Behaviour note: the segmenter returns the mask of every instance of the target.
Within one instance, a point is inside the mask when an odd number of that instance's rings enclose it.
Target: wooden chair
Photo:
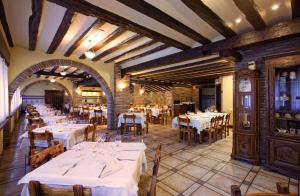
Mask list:
[[[91,127],[90,125],[85,129],[84,133],[84,137],[85,141],[93,141],[91,142],[95,141],[96,127],[97,129],[96,125],[92,125]],[[91,139],[90,137],[91,135]]]
[[[30,196],[39,196],[43,195],[54,196],[62,196],[60,195],[69,196],[87,196],[91,195],[91,191],[90,188],[85,188],[81,185],[73,185],[72,188],[57,188],[51,187],[45,184],[42,184],[38,181],[30,181],[28,187]]]
[[[136,136],[137,130],[137,126],[135,122],[136,116],[135,114],[124,114],[123,116],[124,120],[124,124],[123,126],[124,130],[128,132],[131,131],[131,127],[132,128],[134,132],[134,136]]]
[[[146,175],[142,175],[139,182],[138,186],[139,188],[138,195],[141,196],[156,196],[156,187],[158,171],[161,157],[161,145],[160,143],[157,147],[155,156],[153,169],[151,177]]]
[[[178,138],[180,143],[181,141],[181,134],[182,136],[183,140],[185,136],[187,133],[188,139],[188,145],[190,145],[191,141],[191,136],[193,133],[193,129],[190,125],[190,120],[187,116],[186,118],[178,117]]]
[[[212,119],[211,117],[210,125],[209,127],[203,130],[200,134],[200,143],[202,143],[203,139],[203,134],[206,133],[208,134],[209,145],[210,144],[212,143],[212,139],[216,140],[216,129],[214,128],[218,125],[216,125],[217,121],[217,117],[213,117]]]
[[[58,144],[57,143],[56,141],[53,141],[53,136],[52,132],[50,132],[46,130],[44,133],[38,133],[31,131],[28,132],[28,137],[30,142],[29,157],[42,150],[46,148],[50,147],[54,144]],[[35,141],[45,141],[47,143],[47,147],[42,147],[36,146]]]
[[[147,115],[149,119],[149,123],[153,123],[155,120],[154,116],[152,116],[152,112],[151,108],[146,108],[146,117]]]
[[[254,193],[243,195],[246,196],[296,196],[298,195],[294,193],[290,193],[289,190],[288,183],[282,182],[278,182],[276,183],[277,189],[277,193]],[[232,185],[231,188],[231,196],[242,196],[241,191],[238,185]]]
[[[95,120],[97,124],[98,125],[102,125],[103,121],[103,114],[102,110],[96,110],[95,108],[94,112]]]
[[[53,158],[64,152],[64,148],[63,144],[58,144],[53,146],[52,146],[43,150],[38,153],[31,156],[30,159],[30,164],[33,170],[34,169],[38,167],[48,161],[52,158]]]
[[[160,115],[159,113],[159,117],[161,125],[164,125],[162,126],[166,125],[167,126],[168,112],[168,110],[166,109],[162,109]]]
[[[225,124],[225,137],[228,136],[229,136],[229,131],[230,123],[229,125],[230,121],[231,114],[229,113],[228,112],[227,117]]]

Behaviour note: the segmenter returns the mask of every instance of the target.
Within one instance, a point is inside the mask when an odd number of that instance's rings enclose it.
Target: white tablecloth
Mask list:
[[[46,131],[47,130],[53,133],[53,137],[55,141],[60,141],[58,142],[63,143],[66,148],[69,149],[76,144],[83,141],[84,139],[84,132],[85,128],[90,124],[67,124],[61,123],[63,124],[58,124],[47,126],[40,128],[34,129],[33,132],[39,132],[41,133]],[[28,132],[23,133],[20,138],[22,140],[21,143],[20,148],[25,148],[29,146]],[[37,142],[36,144],[41,147],[45,147],[46,143],[44,142]]]
[[[143,170],[145,170],[147,163],[145,153],[146,146],[142,143],[120,143],[117,148],[116,143],[106,143],[98,144],[95,142],[84,142],[73,147],[75,150],[69,150],[29,173],[22,178],[18,183],[24,185],[21,195],[24,196],[29,196],[28,187],[29,181],[34,180],[40,181],[41,183],[50,185],[56,187],[67,186],[71,186],[75,184],[79,184],[91,188],[92,195],[111,196],[117,195],[124,196],[137,196],[139,178]],[[117,160],[117,158],[122,159],[132,159],[130,160]],[[62,175],[70,168],[71,168],[65,175]],[[99,179],[99,176],[103,168],[104,169]],[[76,167],[72,168],[75,163],[77,163]],[[80,146],[80,150],[78,150],[77,146]]]
[[[207,112],[205,113],[199,113],[195,114],[183,115],[180,117],[188,117],[190,120],[190,126],[197,129],[197,133],[200,134],[200,132],[209,127],[210,126],[210,122],[213,117],[218,116],[224,116],[225,118],[226,113],[219,113]],[[178,126],[178,117],[174,117],[172,121],[172,127],[175,128]],[[184,122],[183,125],[186,125]]]
[[[107,120],[107,108],[101,107],[102,108],[96,107],[94,108],[93,108],[89,110],[88,109],[89,115],[90,120],[91,118],[95,117],[95,111],[94,113],[95,109],[97,110],[100,110],[101,108],[102,112],[102,114]],[[82,108],[82,106],[79,111],[80,116],[83,112],[84,112]],[[73,107],[71,107],[70,112],[74,111],[73,110]]]
[[[143,128],[145,127],[145,123],[146,119],[144,114],[142,113],[127,113],[130,114],[135,114],[136,118],[135,119],[135,123],[137,124],[141,124],[142,129]],[[121,124],[124,123],[125,123],[124,116],[123,118],[124,114],[125,113],[123,113],[119,115],[118,120],[118,127],[121,127]],[[127,122],[128,123],[133,123],[132,121],[128,119]]]

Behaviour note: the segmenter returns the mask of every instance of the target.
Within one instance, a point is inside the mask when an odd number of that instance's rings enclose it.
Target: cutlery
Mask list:
[[[100,178],[103,172],[107,165],[104,165],[104,166],[101,171],[98,177],[99,178]]]
[[[74,168],[79,164],[77,163],[79,162],[75,163],[62,174],[63,176],[67,174],[72,168]]]
[[[125,149],[123,150],[119,150],[122,151],[141,151],[138,149],[131,149],[133,150],[129,149],[127,150]]]
[[[117,158],[117,160],[122,161],[135,161],[135,159],[125,159]]]

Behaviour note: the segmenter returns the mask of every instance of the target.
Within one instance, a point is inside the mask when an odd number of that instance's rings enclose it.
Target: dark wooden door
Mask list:
[[[64,91],[54,90],[45,90],[45,102],[46,104],[50,104],[51,106],[61,110],[63,105],[64,99]]]
[[[215,88],[216,88],[216,107],[217,111],[221,111],[221,99],[222,95],[221,97],[222,93],[221,88],[221,84],[217,84]]]

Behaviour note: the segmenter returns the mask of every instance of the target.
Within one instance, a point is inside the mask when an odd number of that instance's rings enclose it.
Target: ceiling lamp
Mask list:
[[[235,20],[236,24],[238,24],[243,20],[240,18],[238,18]]]
[[[84,51],[85,56],[90,59],[94,58],[96,54],[95,53],[92,48],[91,51],[89,48],[85,53]],[[91,46],[91,40],[89,40],[89,44],[88,48],[92,47]]]
[[[279,8],[279,4],[275,4],[273,5],[272,5],[271,9],[274,11],[278,9]]]
[[[61,73],[60,71],[60,75],[65,76],[67,74],[66,71],[62,71]]]
[[[50,82],[54,83],[56,80],[55,79],[51,79]]]

